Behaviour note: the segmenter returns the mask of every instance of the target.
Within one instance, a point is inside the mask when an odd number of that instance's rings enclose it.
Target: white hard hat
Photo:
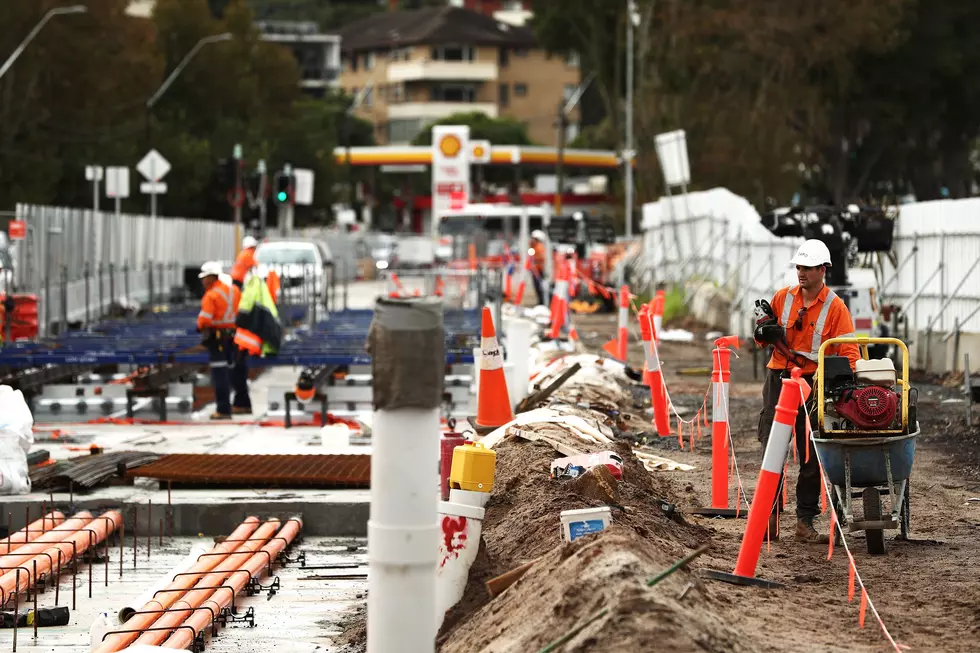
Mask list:
[[[254,248],[258,245],[258,241],[252,236],[245,236],[242,241],[242,249]]]
[[[547,240],[547,236],[544,231],[540,230],[534,230],[530,235],[532,239],[537,239],[535,240],[543,241]]]
[[[207,261],[202,266],[199,278],[203,278],[209,276],[219,276],[222,272],[222,267],[219,261]]]
[[[825,243],[816,239],[808,239],[801,245],[796,254],[789,262],[793,265],[797,265],[807,267],[815,267],[823,265],[831,266],[831,257],[829,249]]]

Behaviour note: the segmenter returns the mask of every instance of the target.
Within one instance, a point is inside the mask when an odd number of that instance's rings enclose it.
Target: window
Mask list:
[[[413,140],[424,127],[422,119],[397,119],[388,121],[388,143],[407,143]]]
[[[475,102],[476,91],[474,87],[466,85],[452,84],[442,84],[431,87],[431,101],[454,102]]]
[[[576,68],[580,66],[580,58],[578,53],[573,51],[568,53],[565,59],[566,65]]]
[[[527,56],[529,51],[525,48],[515,48],[513,52],[515,56],[520,57],[522,58]]]
[[[362,102],[362,105],[366,107],[371,107],[373,103],[373,86],[366,89]]]
[[[365,55],[365,70],[371,71],[374,67],[375,61],[375,56],[373,52],[372,52]]]
[[[458,62],[475,60],[475,49],[471,46],[436,46],[431,49],[431,55],[433,60],[442,61],[454,61]]]
[[[508,66],[509,62],[509,50],[505,47],[501,47],[498,51],[498,64],[500,68],[504,68]]]
[[[524,83],[516,83],[514,87],[515,96],[520,97],[525,97],[527,94],[527,85]]]
[[[352,53],[350,57],[350,68],[351,72],[357,72],[358,68],[358,56],[356,53]]]
[[[505,108],[509,106],[509,85],[505,83],[499,84],[499,93],[498,100],[500,108]]]

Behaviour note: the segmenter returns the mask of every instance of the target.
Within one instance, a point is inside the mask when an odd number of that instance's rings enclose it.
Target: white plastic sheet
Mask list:
[[[33,444],[33,417],[20,390],[13,390],[10,386],[2,385],[0,389],[0,495],[21,494],[29,493],[31,489],[27,461],[27,454]]]

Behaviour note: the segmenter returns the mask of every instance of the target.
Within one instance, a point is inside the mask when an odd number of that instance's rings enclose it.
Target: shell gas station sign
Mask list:
[[[439,222],[445,212],[460,210],[468,204],[470,188],[470,156],[469,127],[464,125],[437,125],[432,128],[432,196],[433,200],[432,217],[433,231],[437,230]]]

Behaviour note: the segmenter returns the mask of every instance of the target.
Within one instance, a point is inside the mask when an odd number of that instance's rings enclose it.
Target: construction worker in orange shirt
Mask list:
[[[235,324],[241,292],[237,286],[224,283],[219,278],[222,274],[221,263],[209,260],[202,267],[199,276],[205,290],[197,320],[197,329],[202,335],[202,343],[207,347],[209,354],[209,363],[215,395],[216,411],[210,416],[213,421],[231,419],[233,413],[251,414],[251,406],[247,382],[247,369],[241,361],[234,343]],[[233,406],[231,400],[232,388],[235,394]]]
[[[233,265],[231,272],[231,276],[234,284],[241,290],[246,276],[249,271],[256,266],[255,254],[255,250],[258,245],[258,241],[252,236],[245,236],[242,241],[242,248]]]
[[[802,368],[803,377],[812,388],[814,375],[817,370],[818,351],[823,342],[834,337],[854,337],[853,319],[843,300],[825,284],[826,271],[831,265],[830,251],[823,241],[812,239],[804,242],[790,262],[796,267],[798,285],[782,288],[775,293],[770,304],[763,300],[756,301],[756,323],[754,338],[759,346],[773,346],[773,353],[768,364],[763,390],[763,403],[758,428],[758,437],[765,447],[771,430],[783,378],[788,378],[792,367]],[[815,397],[811,394],[808,405],[800,407],[795,424],[797,453],[800,469],[796,489],[796,504],[797,522],[794,535],[796,540],[809,543],[828,543],[828,536],[817,532],[812,523],[820,512],[819,506],[821,487],[819,465],[813,445],[808,435],[816,426]],[[828,347],[824,355],[846,355],[853,370],[860,355],[856,344],[841,344]],[[777,539],[781,491],[785,478],[781,478],[780,489],[769,522],[769,538]],[[810,428],[806,428],[806,410],[810,415]]]

